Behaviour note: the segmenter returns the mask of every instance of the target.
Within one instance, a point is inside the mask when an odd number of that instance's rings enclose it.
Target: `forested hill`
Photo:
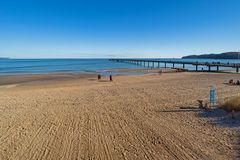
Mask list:
[[[240,59],[240,52],[225,52],[227,53],[215,54],[208,54],[196,55],[192,55],[181,57],[184,59],[201,59],[199,58],[204,59]]]

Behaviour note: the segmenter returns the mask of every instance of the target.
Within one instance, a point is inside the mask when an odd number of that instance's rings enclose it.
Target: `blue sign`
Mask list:
[[[215,100],[215,91],[214,87],[211,87],[210,92],[210,104],[213,104],[214,106]]]

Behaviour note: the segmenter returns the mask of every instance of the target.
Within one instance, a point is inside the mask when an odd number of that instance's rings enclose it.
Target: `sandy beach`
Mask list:
[[[113,82],[109,82],[107,76],[98,82],[95,75],[39,75],[7,77],[0,77],[0,160],[12,159],[16,160],[39,159],[61,159],[65,160],[86,159],[172,159],[239,159],[240,140],[239,127],[234,122],[226,123],[222,120],[221,114],[214,114],[216,111],[207,111],[196,109],[198,99],[208,100],[210,86],[214,86],[218,94],[224,97],[240,94],[240,87],[225,84],[230,79],[240,79],[239,74],[216,73],[195,73],[184,72],[180,73],[172,73],[136,75],[129,75],[113,76]],[[179,109],[183,106],[187,109]]]

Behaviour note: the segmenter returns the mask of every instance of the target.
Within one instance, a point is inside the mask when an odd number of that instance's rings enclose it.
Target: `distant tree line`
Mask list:
[[[208,54],[196,55],[192,55],[181,57],[184,59],[240,59],[240,52],[224,52],[226,53],[214,54]]]

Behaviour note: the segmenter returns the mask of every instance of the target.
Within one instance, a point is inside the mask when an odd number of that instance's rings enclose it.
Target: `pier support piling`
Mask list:
[[[198,65],[196,65],[196,71],[198,71]]]
[[[211,71],[211,66],[208,66],[208,71]]]

